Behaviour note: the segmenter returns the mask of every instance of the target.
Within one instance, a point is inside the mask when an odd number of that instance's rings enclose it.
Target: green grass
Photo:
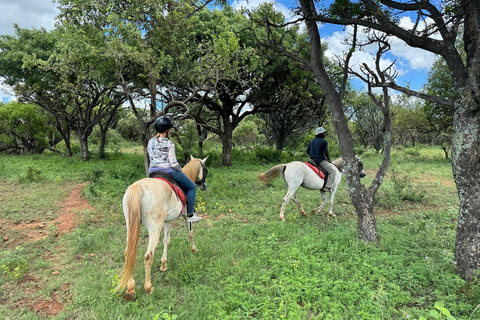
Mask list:
[[[75,231],[33,242],[21,243],[16,250],[4,242],[0,259],[0,266],[19,266],[17,273],[0,268],[0,319],[334,319],[417,319],[421,316],[429,319],[436,302],[442,302],[456,319],[479,319],[480,315],[475,309],[479,303],[480,286],[467,284],[456,275],[453,255],[458,207],[449,161],[433,156],[404,153],[391,160],[396,174],[389,173],[377,196],[377,222],[381,241],[377,244],[364,243],[357,238],[356,217],[346,191],[345,177],[337,194],[334,208],[337,218],[328,218],[326,214],[302,217],[292,202],[287,206],[284,223],[277,220],[286,187],[281,178],[266,186],[257,181],[256,174],[267,170],[275,164],[255,164],[251,161],[234,162],[231,168],[209,167],[208,190],[197,193],[198,208],[204,219],[194,225],[195,239],[199,252],[197,256],[190,254],[184,224],[179,220],[174,222],[168,254],[168,271],[159,272],[162,243],[158,247],[152,269],[153,295],[143,293],[143,256],[148,235],[143,228],[135,273],[138,300],[131,304],[112,292],[122,264],[126,230],[121,209],[121,198],[127,185],[144,176],[143,160],[140,154],[111,155],[107,160],[93,159],[87,162],[50,155],[13,157],[0,156],[0,175],[2,179],[0,202],[0,220],[20,224],[26,220],[47,221],[58,206],[75,183],[87,182],[83,192],[95,210],[82,215],[83,222]],[[32,302],[49,301],[56,299],[64,305],[61,312],[52,316],[33,311]],[[308,212],[320,203],[319,192],[299,189],[299,200]],[[365,154],[362,159],[368,172],[374,172],[381,160],[380,156]],[[37,168],[29,175],[38,179],[21,179],[29,167]],[[51,274],[55,269],[61,272],[56,277]],[[368,186],[371,175],[364,180]]]

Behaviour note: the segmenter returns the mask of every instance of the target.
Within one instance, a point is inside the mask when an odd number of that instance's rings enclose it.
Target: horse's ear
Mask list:
[[[208,158],[208,156],[202,160],[201,161],[205,166],[206,161]]]
[[[189,155],[191,156],[191,160],[195,159],[194,158],[193,155]]]

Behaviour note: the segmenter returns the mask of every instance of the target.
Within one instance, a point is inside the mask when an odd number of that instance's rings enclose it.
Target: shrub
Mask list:
[[[281,156],[282,152],[278,150],[274,150],[269,148],[256,148],[255,151],[256,158],[261,162],[264,163],[277,163],[281,162]]]
[[[22,183],[34,182],[41,181],[45,179],[45,176],[39,168],[28,166],[24,174],[21,174],[17,177],[19,177],[19,182]]]
[[[20,257],[22,252],[22,248],[17,248],[14,250],[7,250],[0,253],[0,264],[2,273],[13,279],[18,281],[22,279],[28,268],[28,262],[25,258]]]

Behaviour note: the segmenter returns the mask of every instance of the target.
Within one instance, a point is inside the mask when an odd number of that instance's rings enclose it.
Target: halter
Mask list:
[[[206,177],[208,173],[208,169],[206,167],[203,163],[204,162],[201,162],[202,172],[202,179],[194,182],[196,183],[194,184],[201,185],[205,184]]]

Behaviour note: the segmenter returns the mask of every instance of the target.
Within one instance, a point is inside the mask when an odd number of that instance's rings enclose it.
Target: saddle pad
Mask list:
[[[181,201],[182,205],[182,209],[180,213],[181,216],[183,214],[186,203],[187,200],[186,195],[182,189],[176,184],[166,179],[159,177],[155,177],[155,179],[157,179],[165,181],[170,187],[174,192],[178,200],[179,199]]]
[[[311,168],[320,178],[324,180],[325,178],[324,173],[314,166],[312,164],[305,162],[305,164]]]

